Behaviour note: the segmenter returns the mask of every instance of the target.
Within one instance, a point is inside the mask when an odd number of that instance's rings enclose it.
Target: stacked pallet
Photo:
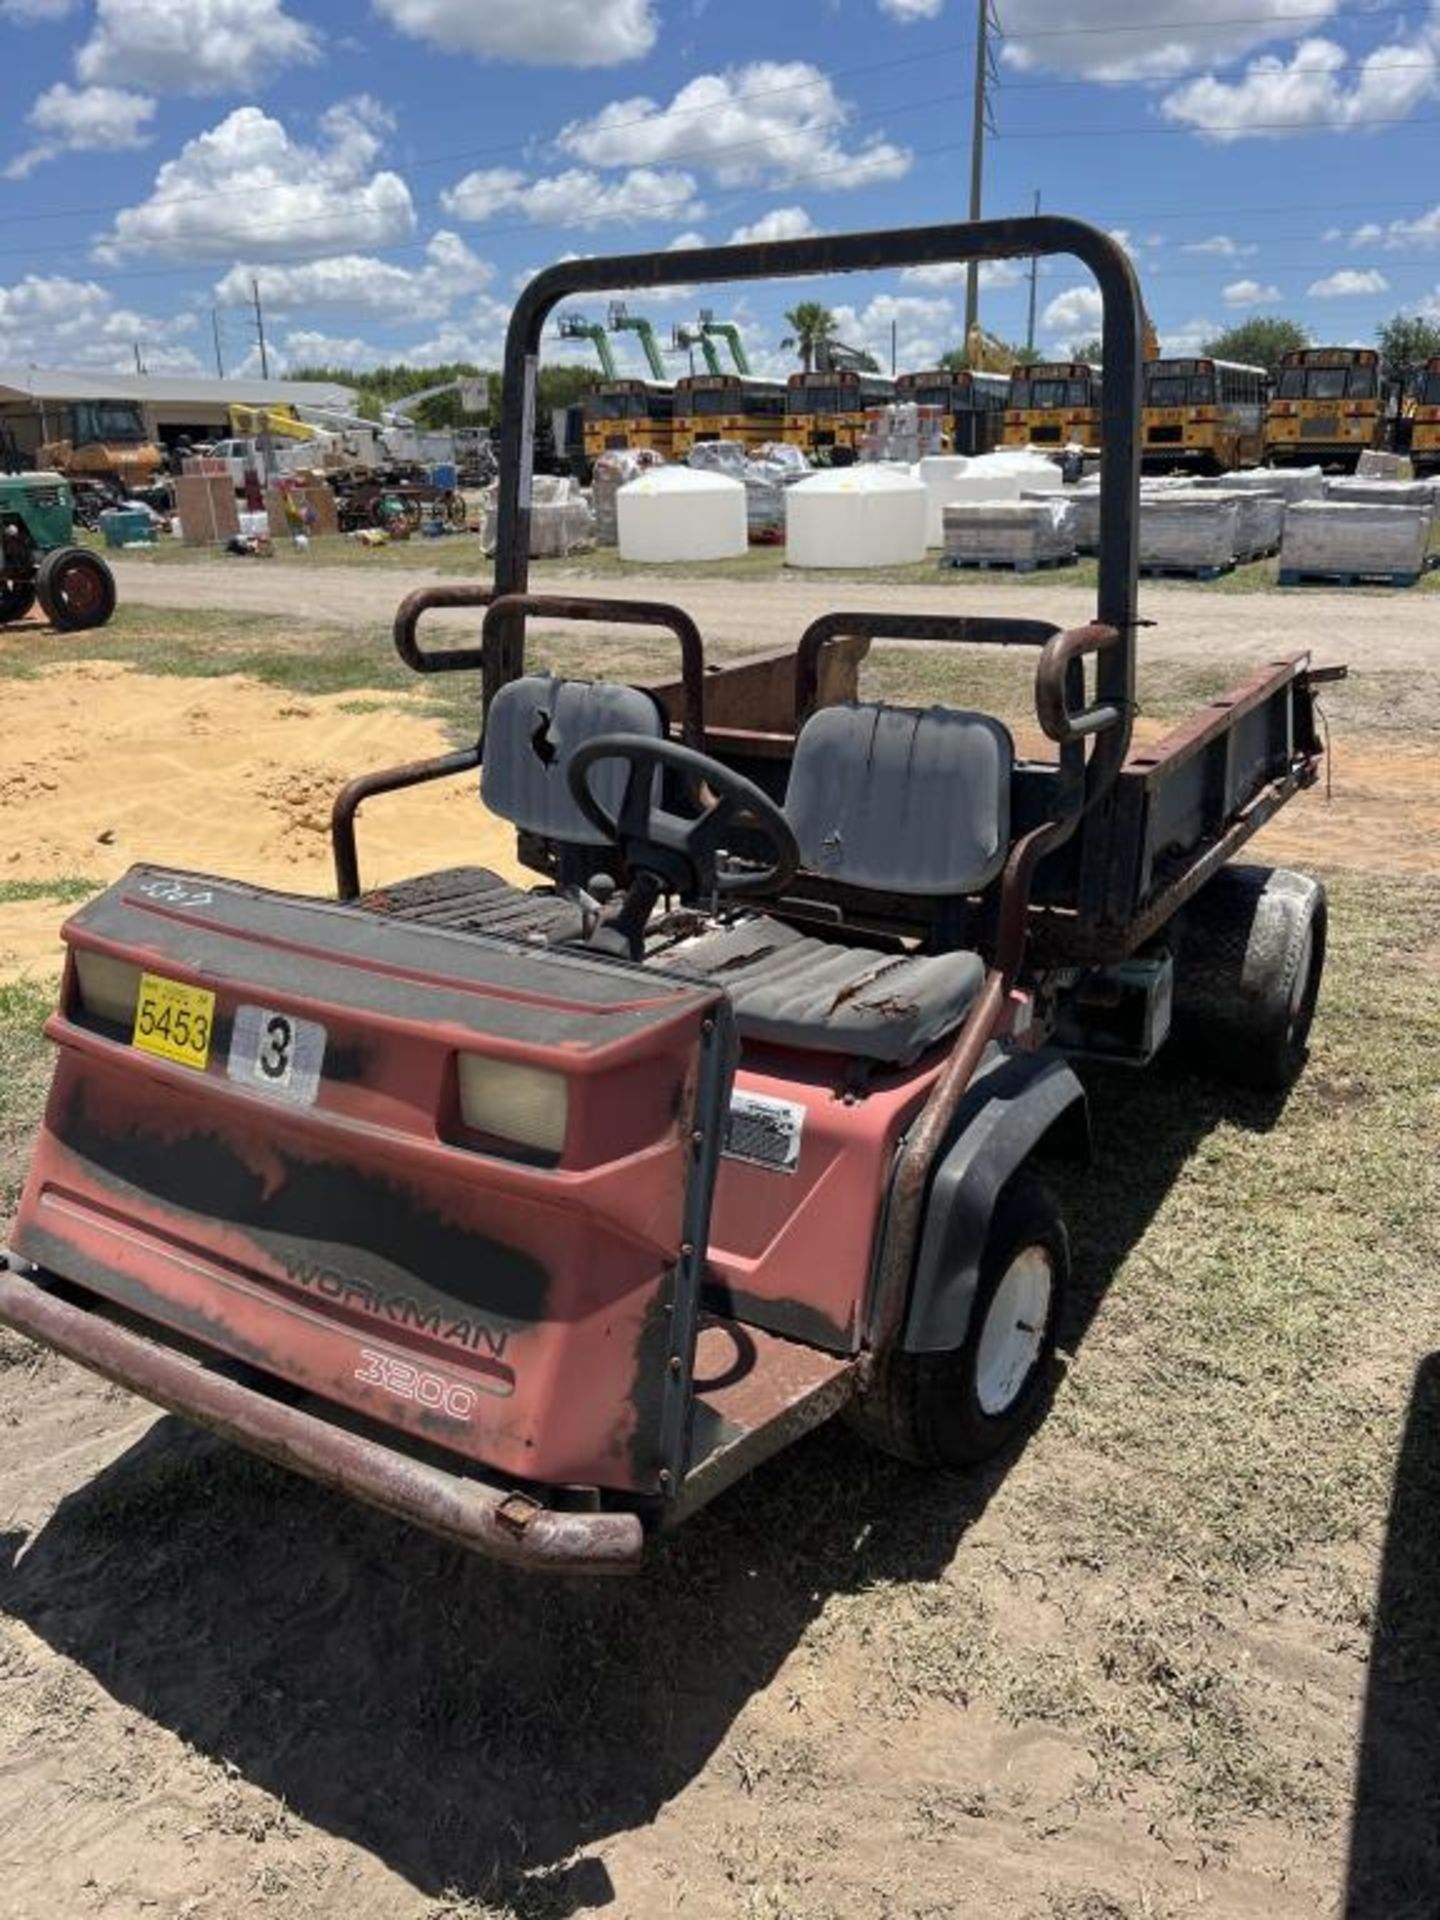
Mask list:
[[[1223,490],[1227,492],[1260,492],[1278,495],[1288,504],[1303,500],[1318,500],[1324,497],[1325,483],[1322,469],[1317,466],[1301,468],[1271,468],[1247,469],[1220,475],[1197,477],[1191,484],[1200,490]]]
[[[651,468],[665,464],[663,456],[648,449],[607,451],[596,459],[592,476],[591,501],[594,518],[594,541],[597,546],[612,547],[618,545],[617,514],[615,497],[620,487]]]
[[[951,504],[943,507],[943,563],[950,566],[1002,567],[1023,571],[1073,561],[1076,555],[1072,515],[1066,502],[1050,498]]]
[[[1337,477],[1326,482],[1325,500],[1376,506],[1415,507],[1434,514],[1440,494],[1440,483],[1435,480],[1401,480],[1367,477]]]
[[[1199,494],[1195,497],[1233,501],[1237,509],[1236,531],[1233,560],[1244,563],[1275,553],[1280,545],[1286,506],[1284,500],[1277,494],[1255,490],[1232,490],[1227,488]]]
[[[1167,493],[1142,493],[1139,529],[1139,563],[1142,570],[1210,577],[1228,570],[1234,564],[1240,503],[1235,500],[1185,489]]]
[[[1432,520],[1427,506],[1331,500],[1300,503],[1287,509],[1280,560],[1280,583],[1287,586],[1311,580],[1344,583],[1375,579],[1394,585],[1413,585],[1426,565]]]

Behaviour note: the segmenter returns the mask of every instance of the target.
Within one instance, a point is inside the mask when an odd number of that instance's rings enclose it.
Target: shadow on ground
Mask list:
[[[1380,1573],[1356,1777],[1344,1920],[1433,1920],[1440,1911],[1440,1354],[1430,1354],[1417,1368],[1398,1459]]]
[[[300,1818],[362,1846],[423,1891],[524,1902],[523,1911],[571,1916],[610,1899],[604,1865],[576,1851],[650,1818],[702,1770],[753,1693],[766,1687],[831,1595],[879,1583],[937,1579],[1003,1479],[1006,1461],[968,1479],[922,1474],[871,1454],[838,1423],[798,1444],[661,1544],[638,1580],[613,1584],[530,1580],[468,1557],[167,1419],[61,1504],[34,1538],[0,1537],[0,1606],[93,1675],[115,1697],[282,1799]],[[1064,1175],[1081,1279],[1071,1303],[1066,1345],[1077,1348],[1108,1286],[1199,1140],[1225,1118],[1262,1129],[1279,1111],[1196,1080],[1107,1072],[1091,1084],[1100,1160],[1089,1173]]]

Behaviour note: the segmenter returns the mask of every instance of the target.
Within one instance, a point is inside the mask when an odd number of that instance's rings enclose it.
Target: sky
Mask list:
[[[345,0],[0,0],[0,157],[6,217],[0,228],[0,364],[182,372],[259,371],[251,285],[258,284],[273,372],[316,363],[498,363],[510,303],[531,272],[561,257],[961,219],[967,208],[977,0]],[[1164,350],[1175,354],[1252,315],[1288,315],[1326,343],[1371,343],[1376,324],[1400,310],[1440,320],[1440,0],[1398,8],[1366,0],[994,0],[983,211],[995,217],[1042,207],[1111,229],[1132,252]],[[757,371],[789,372],[784,310],[804,297],[832,306],[841,338],[903,368],[928,366],[962,339],[963,271],[934,270],[724,289],[681,289],[633,301],[665,338],[704,304],[741,326]],[[1099,295],[1076,261],[1043,261],[1035,288],[1035,345],[1056,356],[1098,331]],[[1026,338],[1031,285],[1023,263],[985,270],[980,320],[1004,339]],[[551,338],[547,358],[587,361],[593,347]],[[615,340],[621,366],[643,372],[633,334]]]

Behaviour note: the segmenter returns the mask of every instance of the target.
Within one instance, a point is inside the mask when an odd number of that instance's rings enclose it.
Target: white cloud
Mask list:
[[[902,269],[899,277],[903,283],[927,287],[945,287],[965,284],[967,277],[967,264],[962,262],[940,262]],[[1011,260],[992,260],[979,263],[978,284],[981,290],[999,289],[1016,285],[1029,276],[1028,262]]]
[[[706,210],[696,195],[697,182],[691,173],[638,167],[611,181],[588,169],[571,168],[556,176],[531,179],[513,168],[490,168],[470,173],[441,195],[441,203],[450,216],[470,222],[482,222],[498,214],[515,214],[532,223],[561,227],[589,227],[606,223],[633,224],[648,220],[701,218]]]
[[[110,87],[75,89],[60,81],[38,96],[27,117],[28,122],[43,138],[5,167],[6,178],[22,178],[38,165],[67,151],[102,151],[135,149],[145,146],[150,139],[149,124],[156,110],[156,100],[143,94]]]
[[[822,70],[806,62],[758,62],[721,74],[700,75],[683,86],[666,109],[644,96],[613,102],[590,120],[570,123],[558,137],[561,148],[592,166],[638,166],[682,162],[711,173],[722,186],[786,185],[814,176],[827,188],[847,188],[899,179],[909,171],[912,156],[875,133],[849,149],[842,138],[850,112]]]
[[[259,265],[237,264],[213,287],[214,299],[220,305],[240,305],[250,301],[252,277],[258,285],[263,304],[279,319],[317,308],[340,309],[405,321],[428,322],[446,317],[462,297],[482,291],[493,279],[493,267],[475,255],[459,236],[441,229],[427,243],[423,265],[413,269],[371,256],[350,253],[297,264]]]
[[[737,227],[729,237],[732,244],[759,241],[789,240],[814,236],[821,232],[807,211],[799,206],[774,207],[754,222]]]
[[[359,337],[342,337],[311,330],[297,330],[286,334],[280,344],[279,356],[287,370],[303,366],[341,366],[349,368],[373,367],[381,363],[382,357],[374,347]]]
[[[1204,343],[1218,335],[1223,330],[1210,319],[1199,317],[1190,320],[1173,329],[1166,329],[1161,334],[1161,352],[1164,357],[1195,357],[1202,353]]]
[[[1188,253],[1231,259],[1251,256],[1258,250],[1256,244],[1242,244],[1226,234],[1218,234],[1201,241],[1183,244],[1181,251]]]
[[[1395,220],[1383,226],[1372,222],[1354,230],[1348,237],[1351,245],[1372,248],[1378,245],[1389,251],[1404,248],[1440,246],[1440,203],[1426,213],[1416,218]],[[1325,235],[1330,239],[1342,237],[1336,229]]]
[[[1240,310],[1274,304],[1281,299],[1280,289],[1274,285],[1264,285],[1249,277],[1225,285],[1222,291],[1222,298],[1227,306],[1233,309]]]
[[[405,345],[394,357],[410,365],[437,365],[458,360],[467,360],[482,365],[497,366],[501,363],[510,312],[509,306],[486,296],[480,296],[467,311],[443,324],[428,338]],[[547,340],[546,347],[547,359],[553,349]]]
[[[162,93],[194,94],[252,91],[285,67],[319,58],[319,37],[312,28],[284,13],[282,0],[99,0],[93,32],[75,56],[79,78],[93,85],[131,85]]]
[[[11,286],[0,285],[0,362],[133,371],[135,345],[150,371],[201,371],[202,362],[181,341],[197,327],[193,313],[159,318],[116,305],[113,294],[96,282],[61,276],[29,275]]]
[[[184,146],[180,154],[160,167],[149,199],[118,214],[112,234],[95,251],[106,262],[134,255],[212,259],[238,255],[262,260],[304,249],[322,253],[361,247],[386,247],[409,237],[416,222],[407,184],[393,171],[371,171],[390,121],[374,102],[362,97],[330,108],[320,119],[321,143],[312,146],[293,139],[281,123],[254,106],[240,108]]]
[[[943,8],[944,0],[877,0],[881,11],[905,25],[921,20],[938,18]]]
[[[652,50],[658,34],[651,0],[487,0],[373,0],[377,11],[401,32],[447,51],[528,64],[560,66],[604,66],[638,58]]]
[[[1379,270],[1360,270],[1343,268],[1311,284],[1308,290],[1310,296],[1320,298],[1335,298],[1373,295],[1389,291],[1389,282]]]
[[[1341,10],[1342,0],[1248,0],[1245,6],[1220,5],[1211,10],[1197,6],[1196,0],[1149,0],[1134,9],[1138,23],[1116,27],[1128,9],[1114,0],[1068,0],[1063,10],[1063,29],[1058,30],[1055,0],[1005,0],[1001,60],[1018,69],[1048,68],[1109,81],[1170,79],[1198,67],[1234,59],[1269,42],[1293,37],[1287,23],[1302,18],[1307,25]]]
[[[1223,81],[1210,74],[1184,85],[1160,102],[1163,116],[1221,144],[1248,138],[1282,139],[1320,127],[1340,132],[1382,121],[1402,119],[1440,91],[1440,4],[1415,37],[1383,43],[1352,67],[1346,50],[1334,41],[1314,36],[1297,42],[1289,61],[1269,55],[1255,59],[1237,82]]]
[[[896,348],[896,366],[900,369],[922,369],[936,364],[943,353],[961,344],[961,331],[952,302],[943,297],[881,294],[871,299],[862,310],[845,304],[834,307],[838,338],[849,345],[869,350],[883,369],[889,371],[893,325]],[[784,370],[792,371],[796,363],[791,355]]]
[[[1103,301],[1098,289],[1091,285],[1079,285],[1064,290],[1049,301],[1042,313],[1041,324],[1044,331],[1074,338],[1098,332],[1103,319]]]

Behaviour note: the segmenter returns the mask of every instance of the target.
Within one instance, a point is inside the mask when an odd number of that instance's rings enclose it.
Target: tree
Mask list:
[[[1201,352],[1206,356],[1262,367],[1273,376],[1278,374],[1281,359],[1285,353],[1307,347],[1311,342],[1308,331],[1296,323],[1282,318],[1261,316],[1241,323],[1202,343]]]
[[[1103,360],[1103,346],[1099,337],[1091,337],[1074,343],[1071,349],[1070,357],[1072,361],[1099,366]]]
[[[805,373],[813,370],[820,343],[834,339],[837,325],[833,313],[819,302],[803,301],[784,315],[785,321],[791,332],[781,342],[781,349],[798,351]]]
[[[1389,374],[1408,391],[1414,385],[1416,377],[1429,359],[1440,357],[1440,328],[1418,315],[1397,314],[1376,328],[1376,338]]]

